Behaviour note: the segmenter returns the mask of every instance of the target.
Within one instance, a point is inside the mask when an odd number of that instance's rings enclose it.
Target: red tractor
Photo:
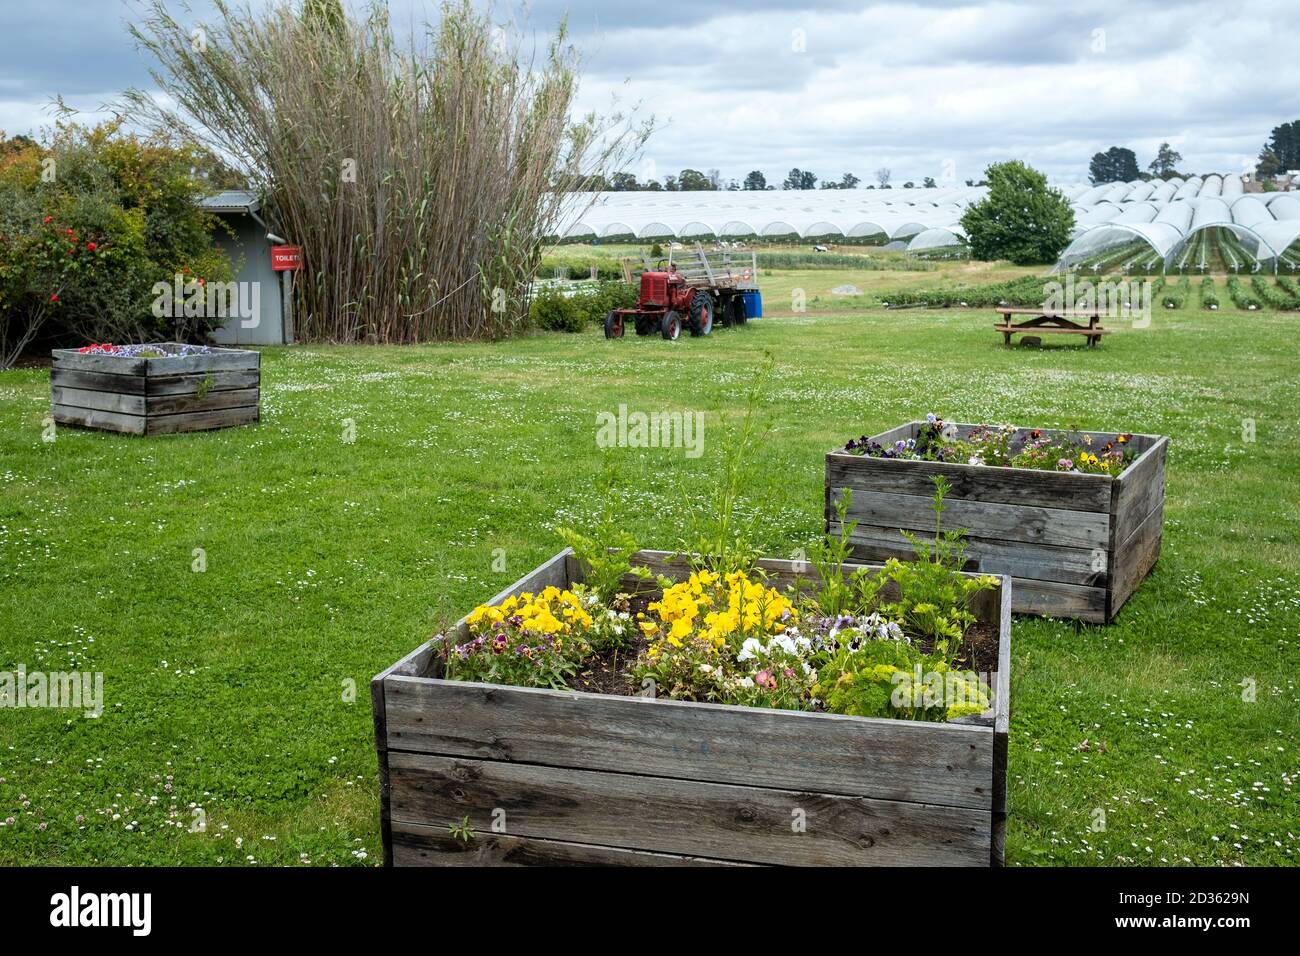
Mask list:
[[[730,254],[711,260],[697,244],[694,260],[687,260],[681,270],[671,259],[641,273],[636,308],[612,310],[605,318],[606,338],[622,338],[626,321],[631,321],[638,335],[649,335],[658,331],[665,340],[677,340],[685,327],[693,336],[708,336],[713,329],[716,316],[725,325],[744,324],[747,319],[743,292],[755,288],[753,255],[745,269],[733,269]]]

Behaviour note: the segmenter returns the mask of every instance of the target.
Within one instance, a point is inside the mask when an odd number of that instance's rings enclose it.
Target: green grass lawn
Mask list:
[[[99,720],[56,710],[0,710],[0,823],[0,864],[374,864],[382,858],[368,680],[431,634],[561,548],[553,527],[590,516],[605,455],[621,462],[620,507],[644,547],[673,547],[688,513],[706,497],[721,453],[719,414],[738,407],[766,349],[777,359],[763,411],[773,424],[752,499],[769,553],[786,556],[820,532],[824,451],[931,411],[955,418],[1170,435],[1164,550],[1156,570],[1109,628],[1017,617],[1014,624],[1007,861],[1011,864],[1283,864],[1300,856],[1300,699],[1296,674],[1300,656],[1300,379],[1296,315],[1160,310],[1147,330],[1122,328],[1099,348],[1003,349],[990,312],[908,310],[769,319],[704,340],[604,339],[595,331],[486,344],[393,348],[292,347],[263,352],[263,422],[237,430],[146,439],[60,428],[53,443],[41,440],[49,405],[48,370],[0,373],[0,669],[103,671],[106,708]],[[705,410],[706,453],[696,461],[677,450],[598,450],[594,416],[625,402],[633,410]],[[1243,441],[1243,420],[1254,420],[1255,442]],[[493,571],[495,549],[504,549],[506,571]],[[192,570],[201,547],[207,571]]]

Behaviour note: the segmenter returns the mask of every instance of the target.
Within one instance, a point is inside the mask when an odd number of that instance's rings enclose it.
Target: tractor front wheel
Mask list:
[[[607,339],[622,338],[624,334],[624,323],[622,315],[614,311],[610,311],[605,318],[605,336]]]
[[[678,312],[670,310],[663,317],[661,325],[661,334],[664,340],[674,341],[679,338],[681,330],[681,318]]]
[[[706,292],[701,291],[696,293],[692,300],[690,311],[691,334],[695,336],[706,336],[710,334],[713,328],[714,306],[712,297]]]

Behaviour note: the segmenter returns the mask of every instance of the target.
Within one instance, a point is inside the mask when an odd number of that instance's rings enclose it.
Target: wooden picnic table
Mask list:
[[[1095,346],[1102,336],[1109,334],[1113,331],[1100,326],[1101,313],[1097,311],[1057,311],[1036,307],[1032,308],[998,307],[996,311],[1003,317],[1003,321],[995,324],[994,329],[1004,334],[1004,345],[1011,346],[1013,334],[1029,332],[1055,334],[1073,334],[1086,336],[1089,348]],[[1031,316],[1022,322],[1013,322],[1014,316]]]

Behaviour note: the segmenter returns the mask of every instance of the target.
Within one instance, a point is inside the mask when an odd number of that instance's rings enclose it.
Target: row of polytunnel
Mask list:
[[[623,192],[571,195],[561,215],[561,236],[568,239],[798,239],[820,241],[842,239],[881,244],[920,253],[961,249],[966,237],[959,220],[967,206],[986,195],[986,187],[867,190],[669,192]],[[1239,175],[1212,176],[1059,187],[1074,209],[1076,222],[1071,241],[1057,266],[1062,270],[1150,272],[1157,271],[1250,271],[1300,268],[1300,176],[1288,192],[1247,193]]]
[[[959,221],[967,206],[986,195],[986,187],[869,190],[650,192],[620,192],[572,195],[560,217],[562,236],[571,240],[630,238],[643,240],[669,238],[684,239],[780,238],[821,239],[848,238],[865,242],[893,242],[939,246],[958,244],[965,237]]]
[[[1123,272],[1294,271],[1300,266],[1300,191],[1246,193],[1240,177],[1213,175],[1155,183],[1139,181],[1065,190],[1075,209],[1076,223],[1071,243],[1061,256],[1057,269],[1099,272]]]

